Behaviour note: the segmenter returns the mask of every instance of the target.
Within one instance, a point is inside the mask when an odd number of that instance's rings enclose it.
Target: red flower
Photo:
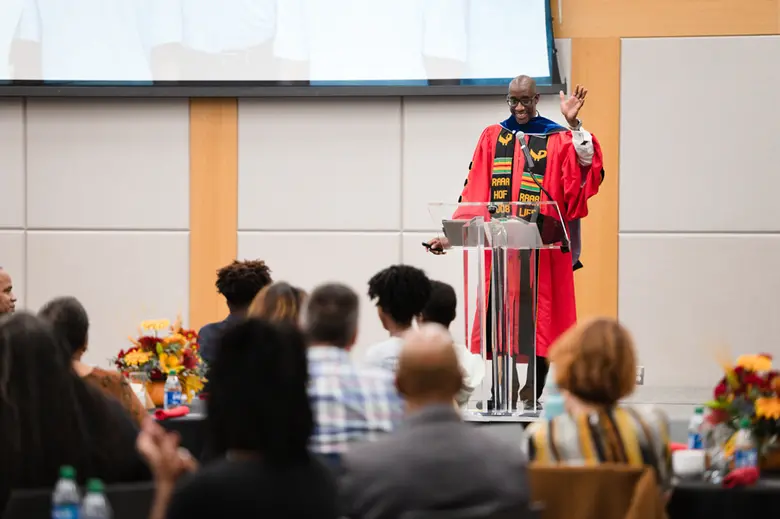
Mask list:
[[[182,364],[186,369],[191,370],[195,368],[197,364],[197,361],[195,356],[191,350],[187,349],[182,352]]]
[[[743,381],[745,385],[754,386],[760,389],[765,389],[768,385],[768,381],[765,379],[759,376],[754,373],[747,373],[744,377]]]
[[[161,341],[157,337],[149,336],[143,336],[137,340],[143,351],[156,351],[157,344]]]
[[[167,378],[163,374],[159,369],[156,368],[150,371],[150,380],[153,381],[163,381]]]
[[[718,384],[715,388],[714,393],[714,398],[719,399],[727,394],[728,390],[728,386],[726,381],[724,377]]]

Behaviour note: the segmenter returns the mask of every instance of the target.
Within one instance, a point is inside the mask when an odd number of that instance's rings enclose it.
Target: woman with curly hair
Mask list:
[[[668,485],[671,474],[668,418],[660,411],[653,408],[636,408],[619,404],[634,391],[636,381],[636,354],[632,338],[627,330],[614,319],[601,318],[578,324],[563,335],[551,346],[549,359],[553,367],[554,379],[563,397],[565,412],[554,418],[532,424],[527,430],[530,435],[529,455],[531,459],[543,463],[556,463],[572,465],[585,465],[601,463],[620,463],[639,467],[648,466],[654,468],[662,485]]]

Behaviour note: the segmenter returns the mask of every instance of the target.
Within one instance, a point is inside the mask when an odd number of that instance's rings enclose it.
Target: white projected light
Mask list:
[[[272,82],[305,81],[314,84],[357,84],[424,85],[435,79],[464,84],[500,84],[520,73],[544,80],[551,78],[550,53],[552,37],[549,27],[548,0],[21,0],[0,0],[0,81],[103,82],[121,84],[129,82],[176,81],[203,82],[268,81]]]

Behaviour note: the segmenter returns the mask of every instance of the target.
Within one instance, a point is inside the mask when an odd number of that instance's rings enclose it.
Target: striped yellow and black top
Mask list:
[[[624,463],[636,467],[649,466],[655,468],[660,484],[664,487],[668,486],[671,475],[671,455],[669,437],[669,423],[665,414],[654,407],[643,408],[619,407],[615,409],[577,415],[565,414],[546,421],[535,422],[526,430],[529,435],[529,456],[531,460],[543,463],[557,463],[571,465],[584,465],[604,463]]]

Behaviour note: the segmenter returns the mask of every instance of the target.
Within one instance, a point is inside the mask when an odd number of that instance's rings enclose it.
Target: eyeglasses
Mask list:
[[[505,99],[508,105],[513,108],[519,105],[521,105],[527,108],[532,107],[538,96],[530,97],[524,97],[519,99],[509,96]]]

